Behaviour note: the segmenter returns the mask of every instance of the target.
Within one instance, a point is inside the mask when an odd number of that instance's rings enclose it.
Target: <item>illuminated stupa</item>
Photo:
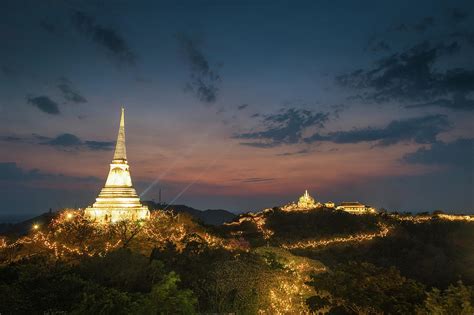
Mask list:
[[[321,203],[317,202],[316,202],[314,198],[310,196],[307,190],[305,190],[305,192],[299,199],[297,203],[293,202],[286,205],[281,208],[282,210],[287,211],[303,211],[310,210],[321,207]]]
[[[149,218],[150,214],[148,207],[141,204],[140,199],[133,187],[126,155],[125,136],[124,108],[122,108],[120,124],[115,151],[108,176],[104,187],[100,192],[95,202],[92,206],[85,209],[85,217],[91,220],[104,223],[109,222],[115,222],[125,220],[141,220]]]

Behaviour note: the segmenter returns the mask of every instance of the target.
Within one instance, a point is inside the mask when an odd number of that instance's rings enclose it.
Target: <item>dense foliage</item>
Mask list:
[[[474,287],[466,287],[461,281],[454,285],[450,285],[446,290],[442,291],[436,288],[427,293],[427,296],[422,306],[417,307],[417,314],[459,314],[463,315],[474,314]]]
[[[241,235],[254,246],[271,245],[278,246],[284,243],[298,241],[313,238],[328,238],[336,236],[348,235],[361,232],[373,232],[378,230],[378,224],[381,220],[380,217],[372,215],[353,215],[343,211],[336,211],[326,208],[322,208],[315,211],[307,211],[287,212],[277,208],[273,208],[261,213],[256,216],[252,213],[240,215],[239,224],[225,224],[221,226],[213,228],[213,232],[224,237],[227,235]],[[271,237],[267,237],[262,229],[270,231]],[[261,224],[265,225],[264,229]]]
[[[472,314],[474,302],[474,226],[472,222],[453,222],[439,219],[401,220],[389,215],[356,215],[325,209],[301,212],[285,212],[275,208],[260,213],[243,215],[231,223],[216,227],[204,226],[192,220],[189,216],[160,211],[154,212],[150,220],[142,222],[119,222],[112,225],[98,226],[86,220],[76,211],[65,211],[53,219],[50,224],[38,227],[23,237],[0,238],[0,313],[173,314],[214,313],[261,314],[298,314],[316,311],[336,314]],[[381,227],[388,229],[388,234],[380,234]]]
[[[98,257],[86,258],[77,266],[68,264],[64,262],[54,262],[48,261],[41,257],[30,259],[0,268],[0,312],[10,314],[25,313],[64,312],[82,314],[144,314],[161,313],[172,314],[176,313],[187,314],[193,314],[196,301],[192,291],[178,288],[179,278],[174,272],[165,272],[162,263],[155,261],[150,261],[141,255],[137,254],[125,249],[121,249],[111,253],[103,258]]]
[[[310,298],[308,302],[314,310],[327,306],[332,308],[337,307],[342,307],[348,312],[359,313],[373,313],[406,314],[411,312],[415,305],[420,305],[424,298],[424,286],[413,280],[407,279],[400,275],[399,271],[394,268],[383,269],[368,263],[352,263],[341,264],[336,266],[329,272],[312,277],[312,279],[309,284],[321,292],[330,292],[330,297],[320,298]]]
[[[267,223],[267,227],[275,232],[274,239],[281,242],[292,241],[296,241],[304,239],[317,237],[322,238],[338,235],[344,235],[351,234],[363,231],[373,231],[377,230],[378,217],[371,215],[360,215],[356,216],[343,211],[336,211],[324,208],[317,211],[293,212],[287,212],[276,209],[268,216]]]
[[[457,222],[434,220],[419,225],[412,222],[399,222],[388,237],[375,239],[371,242],[350,244],[346,246],[337,246],[325,248],[318,250],[297,250],[298,254],[317,259],[330,266],[349,261],[370,262],[376,265],[386,267],[394,266],[405,276],[421,282],[429,286],[435,286],[441,288],[445,288],[451,284],[461,280],[468,284],[474,284],[474,266],[474,250],[474,224],[467,222]]]

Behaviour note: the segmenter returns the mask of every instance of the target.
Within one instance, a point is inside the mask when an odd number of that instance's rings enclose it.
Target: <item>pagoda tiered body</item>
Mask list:
[[[141,220],[149,218],[150,214],[148,207],[141,204],[140,199],[133,187],[128,163],[126,155],[125,136],[124,109],[122,108],[120,124],[116,146],[113,159],[110,165],[110,170],[104,187],[100,192],[95,202],[92,206],[85,209],[85,216],[89,219],[100,223],[115,222],[125,220]]]

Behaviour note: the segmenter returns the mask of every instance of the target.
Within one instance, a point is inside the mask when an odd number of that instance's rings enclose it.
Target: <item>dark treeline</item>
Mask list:
[[[330,247],[319,250],[297,250],[298,254],[317,259],[330,266],[349,261],[368,262],[384,267],[394,266],[405,276],[416,280],[428,286],[433,286],[444,289],[461,279],[465,284],[474,285],[474,224],[466,222],[458,222],[434,220],[419,224],[408,221],[398,223],[393,231],[386,238],[377,238],[370,242]]]

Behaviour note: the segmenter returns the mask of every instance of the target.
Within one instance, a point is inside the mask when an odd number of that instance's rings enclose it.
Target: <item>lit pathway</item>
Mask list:
[[[358,242],[362,242],[369,241],[377,237],[386,237],[394,227],[389,226],[385,224],[379,224],[380,230],[374,233],[362,233],[341,237],[337,237],[328,239],[308,240],[299,241],[294,243],[290,243],[282,244],[281,246],[286,249],[300,249],[313,248],[324,247],[337,244],[343,243]]]

